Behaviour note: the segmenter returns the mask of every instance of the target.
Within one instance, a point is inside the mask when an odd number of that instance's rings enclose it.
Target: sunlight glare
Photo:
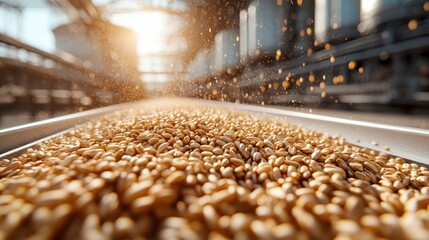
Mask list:
[[[160,12],[134,12],[136,13],[119,14],[115,15],[112,19],[113,23],[129,28],[134,31],[135,31],[138,37],[137,44],[139,55],[156,54],[162,52],[166,46],[165,40],[165,36],[167,27],[167,22],[168,18],[166,13]]]
[[[364,0],[362,1],[361,2],[361,14],[365,16],[365,15],[369,14],[376,9],[378,4],[377,0]]]

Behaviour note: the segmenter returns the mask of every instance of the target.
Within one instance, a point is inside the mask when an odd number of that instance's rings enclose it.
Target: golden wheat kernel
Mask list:
[[[166,183],[171,184],[178,184],[184,182],[186,178],[186,174],[184,172],[180,171],[176,171],[172,173],[166,178]]]
[[[70,197],[70,193],[64,190],[50,190],[52,191],[43,192],[39,195],[35,201],[38,205],[50,207],[52,207],[71,201]]]
[[[154,204],[156,200],[154,196],[148,195],[149,196],[144,196],[136,199],[132,202],[131,207],[136,213],[144,213],[150,210]]]
[[[334,228],[337,232],[341,232],[349,234],[358,234],[360,231],[360,227],[355,221],[349,220],[341,220],[334,222],[333,226]]]

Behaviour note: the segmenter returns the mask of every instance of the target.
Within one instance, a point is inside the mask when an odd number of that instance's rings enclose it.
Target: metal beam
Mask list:
[[[103,19],[101,17],[102,15],[97,7],[93,4],[91,0],[51,0],[57,3],[72,19],[79,19],[87,24],[89,24],[100,21]]]
[[[80,17],[79,12],[66,0],[49,0],[51,3],[63,9],[64,12],[69,16],[72,21],[79,21],[83,22],[83,21]]]
[[[4,43],[8,45],[13,46],[17,48],[26,50],[30,52],[35,53],[43,57],[44,58],[54,60],[54,61],[68,66],[72,66],[78,68],[75,63],[70,62],[62,58],[44,51],[19,41],[15,39],[0,33],[0,42]]]
[[[12,4],[8,2],[2,1],[0,1],[0,6],[4,6],[8,8],[12,8],[16,10],[21,11],[23,7],[18,5]]]

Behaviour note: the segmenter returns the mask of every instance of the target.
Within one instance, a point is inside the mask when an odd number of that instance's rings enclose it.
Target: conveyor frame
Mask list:
[[[207,106],[220,108],[224,108],[229,110],[246,112],[264,117],[272,118],[296,125],[301,125],[307,128],[331,135],[344,137],[348,143],[386,153],[429,166],[429,130],[408,127],[404,127],[346,119],[313,114],[296,112],[269,107],[204,100],[188,99],[169,99],[176,106],[190,105]],[[84,123],[112,112],[127,108],[132,108],[152,104],[158,100],[147,100],[143,101],[116,105],[112,106],[51,119],[2,130],[0,130],[0,153],[0,158],[9,158],[42,141],[52,137],[57,136],[65,132],[70,128],[76,125]],[[389,151],[384,150],[386,146],[389,146]]]

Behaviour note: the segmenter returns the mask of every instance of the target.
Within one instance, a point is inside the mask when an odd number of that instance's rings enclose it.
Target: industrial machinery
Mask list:
[[[104,21],[98,17],[89,15],[85,17],[87,22],[77,18],[73,23],[58,26],[52,31],[56,41],[56,52],[48,52],[0,32],[0,94],[0,123],[4,121],[6,125],[14,125],[14,121],[23,122],[46,118],[128,101],[140,99],[144,96],[144,87],[139,78],[139,74],[137,69],[136,38],[135,34],[129,30]],[[20,7],[8,2],[4,7],[18,10],[26,6]],[[3,116],[13,116],[4,120]],[[77,8],[68,6],[67,10]],[[81,7],[86,10],[87,5]]]
[[[338,43],[338,41],[343,42],[356,38],[360,35],[357,27],[360,23],[361,1],[357,0],[347,2],[339,0],[337,1],[332,1],[320,0],[315,2],[315,27],[314,31],[318,45],[324,45],[327,43]]]
[[[254,103],[306,105],[311,104],[351,107],[368,106],[386,108],[400,108],[407,109],[411,107],[426,108],[428,103],[428,61],[426,57],[428,49],[427,39],[428,4],[424,1],[376,1],[375,5],[367,1],[277,1],[252,1],[240,11],[235,12],[240,16],[240,32],[237,36],[240,40],[240,64],[235,65],[235,69],[243,69],[223,76],[226,71],[207,72],[204,77],[189,75],[188,84],[201,84],[191,96]],[[206,88],[207,83],[215,80],[217,85]]]

